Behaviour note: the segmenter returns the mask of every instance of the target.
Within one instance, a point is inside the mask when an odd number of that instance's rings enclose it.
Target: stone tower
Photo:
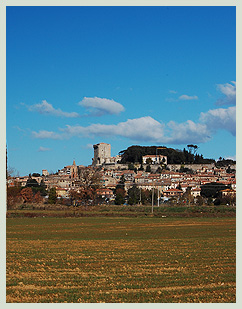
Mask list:
[[[111,157],[111,146],[110,144],[102,143],[98,143],[100,144],[93,145],[94,151],[94,156],[92,164],[94,166],[99,166],[105,163],[106,159]]]
[[[78,174],[78,169],[76,165],[75,160],[73,160],[73,163],[71,167],[71,178],[76,178]]]

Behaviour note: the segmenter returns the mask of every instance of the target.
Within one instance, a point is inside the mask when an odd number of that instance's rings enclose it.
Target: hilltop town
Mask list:
[[[170,164],[167,156],[160,154],[158,150],[155,154],[142,156],[142,162],[136,162],[122,163],[122,156],[118,155],[114,157],[111,156],[111,144],[101,143],[93,145],[94,153],[91,166],[76,165],[75,159],[71,165],[66,166],[54,173],[50,173],[45,169],[42,170],[42,175],[35,173],[31,175],[20,177],[8,177],[7,182],[8,188],[17,187],[21,189],[26,188],[31,188],[36,193],[37,187],[45,189],[38,193],[39,200],[48,201],[50,191],[54,189],[57,201],[64,203],[85,203],[90,203],[94,202],[103,203],[123,204],[124,203],[135,204],[152,202],[159,206],[162,203],[168,202],[193,203],[206,203],[220,199],[227,204],[231,205],[235,205],[236,189],[236,164],[230,164],[219,164],[215,162],[205,164],[198,164],[194,163],[186,164]],[[214,189],[216,194],[209,192]],[[26,197],[22,194],[23,199]]]

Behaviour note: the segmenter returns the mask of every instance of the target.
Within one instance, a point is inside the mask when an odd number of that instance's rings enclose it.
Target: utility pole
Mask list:
[[[141,186],[140,188],[140,206],[141,204]]]
[[[159,206],[159,187],[157,188],[158,192],[158,200],[157,198],[158,204],[158,208]]]
[[[152,213],[153,215],[154,207],[154,184],[153,182],[152,195]]]

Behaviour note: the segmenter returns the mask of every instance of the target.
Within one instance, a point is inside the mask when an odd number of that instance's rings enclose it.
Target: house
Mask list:
[[[178,189],[175,189],[171,188],[173,189],[169,189],[163,192],[164,197],[177,197],[182,196],[184,192],[183,191]]]
[[[134,177],[134,182],[138,184],[139,183],[145,183],[147,180],[145,176],[138,175]]]
[[[56,187],[56,194],[57,198],[68,198],[69,196],[69,189],[60,187]]]
[[[148,182],[157,181],[161,179],[161,178],[160,174],[149,174],[147,178]]]
[[[107,188],[102,188],[97,190],[97,195],[102,197],[103,198],[114,199],[114,195],[112,190]]]
[[[199,196],[200,196],[201,188],[192,188],[191,191],[191,195],[195,198]]]
[[[42,171],[42,175],[44,176],[48,176],[49,174],[48,170],[44,169]]]
[[[144,155],[146,156],[142,156],[142,160],[143,164],[167,164],[167,156],[159,155]],[[151,161],[150,162],[150,163],[147,162]]]
[[[222,197],[223,197],[232,196],[230,197],[236,196],[236,191],[232,189],[228,189],[230,188],[223,190],[220,191]]]

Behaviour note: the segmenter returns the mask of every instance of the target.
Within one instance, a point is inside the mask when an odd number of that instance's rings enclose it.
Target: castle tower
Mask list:
[[[98,143],[100,144],[93,145],[94,151],[94,156],[92,164],[93,166],[97,166],[101,165],[106,162],[105,161],[106,159],[111,157],[111,146],[110,144],[102,143]]]

